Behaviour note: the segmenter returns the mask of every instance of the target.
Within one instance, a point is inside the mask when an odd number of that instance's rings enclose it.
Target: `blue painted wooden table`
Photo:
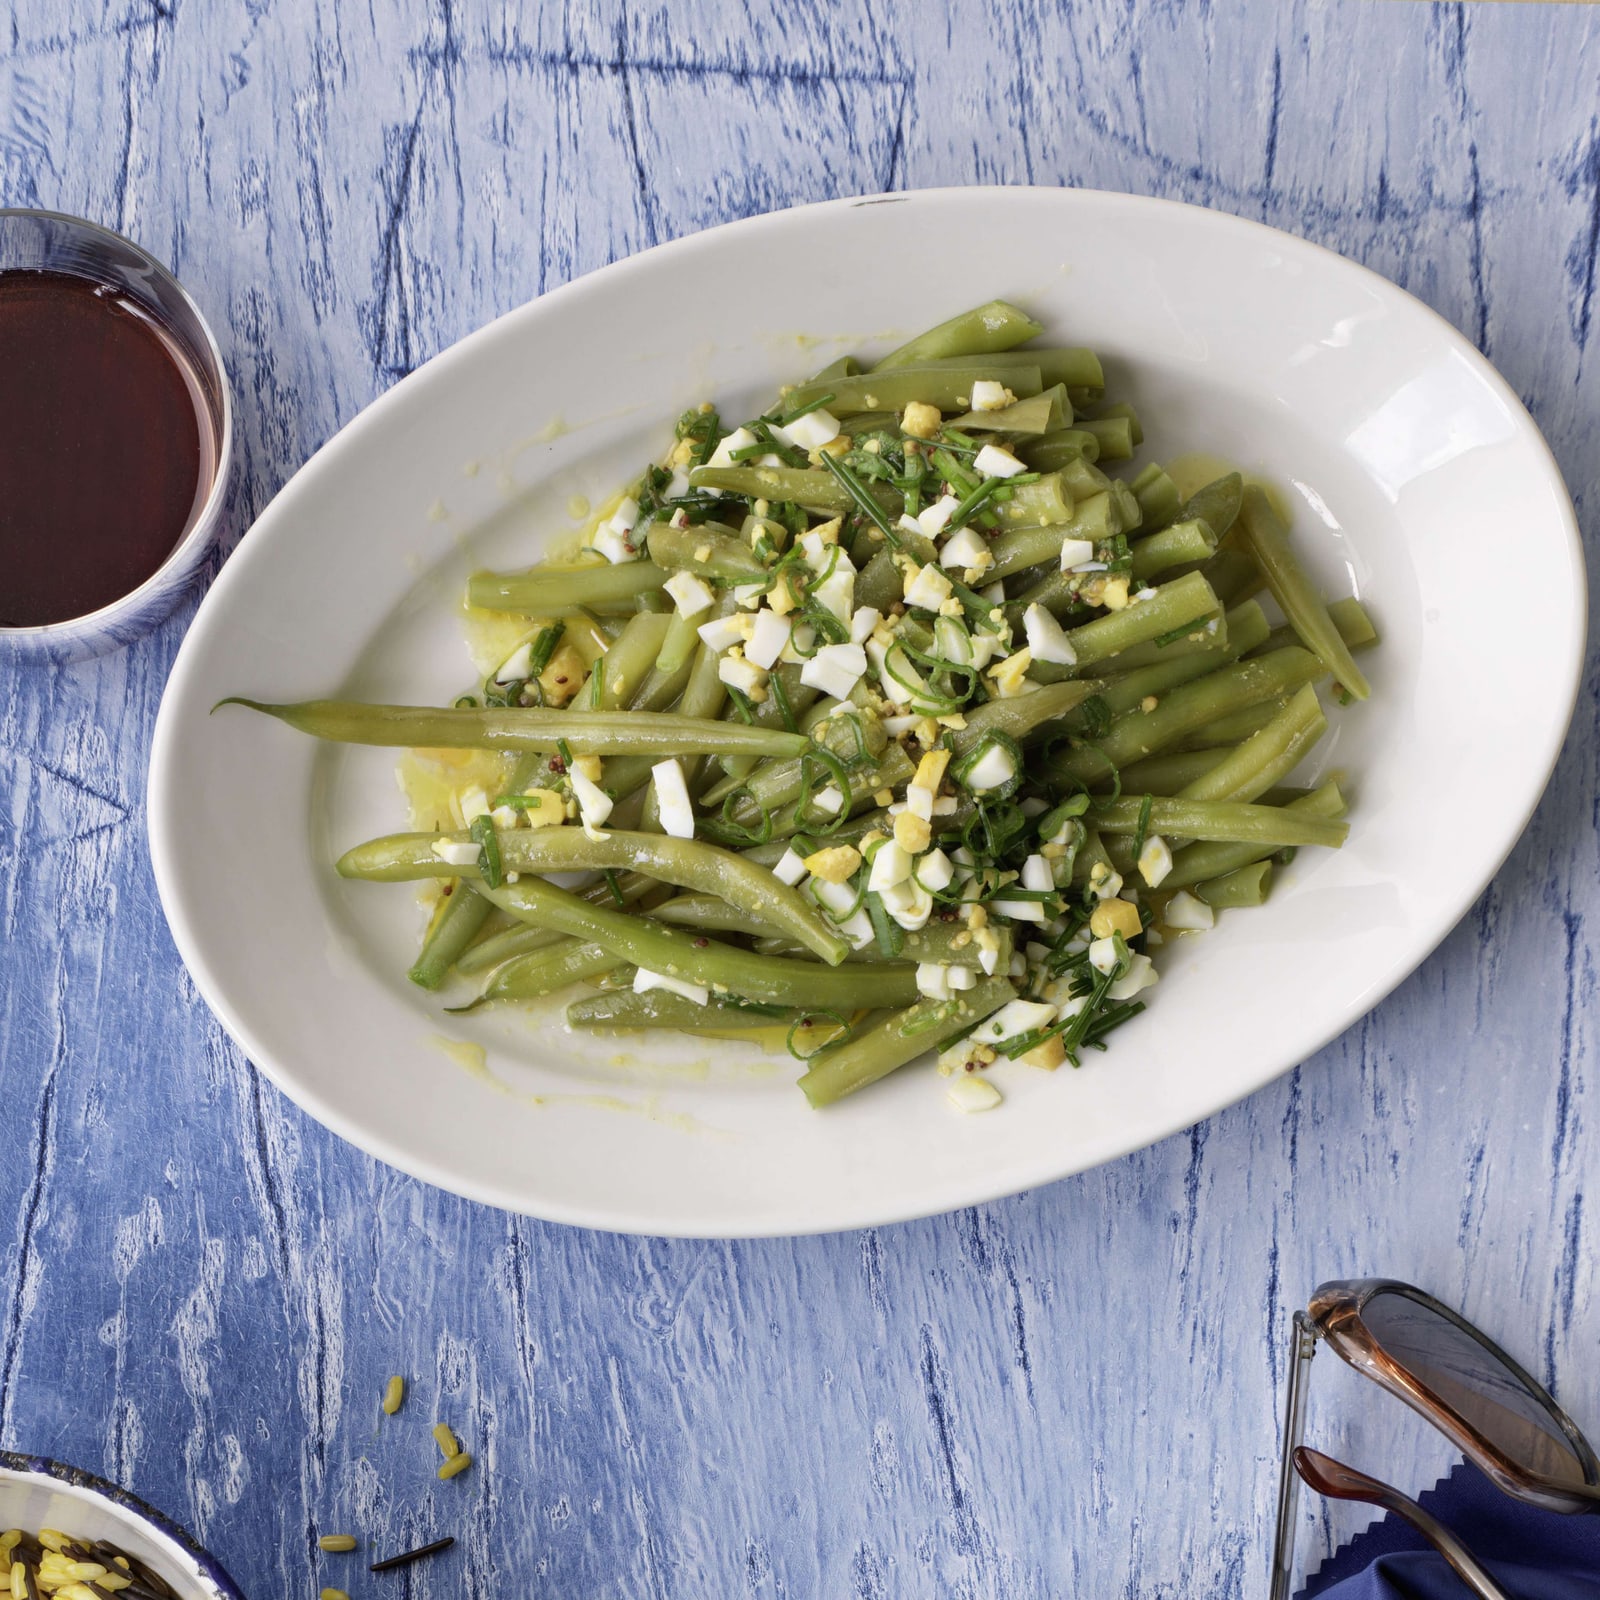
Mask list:
[[[8,671],[0,688],[3,1147],[0,1163],[0,1445],[50,1453],[119,1478],[194,1527],[254,1596],[308,1596],[330,1580],[360,1596],[1254,1596],[1262,1593],[1286,1316],[1323,1276],[1407,1274],[1484,1319],[1600,1432],[1593,1107],[1598,738],[1592,670],[1551,792],[1502,874],[1433,960],[1345,1038],[1245,1104],[1136,1157],[1007,1203],[859,1236],[730,1245],[602,1237],[501,1215],[425,1189],[343,1146],[260,1081],[200,1003],[171,946],[150,879],[142,793],[152,718],[191,605],[133,650],[73,669]],[[1184,198],[1268,221],[1344,251],[1420,294],[1495,359],[1548,434],[1593,541],[1599,484],[1599,9],[1582,5],[998,0],[888,9],[839,0],[495,6],[318,0],[0,0],[0,204],[57,206],[123,229],[174,264],[216,325],[236,382],[243,441],[235,534],[317,445],[398,377],[499,311],[618,256],[727,218],[836,194],[968,182],[1076,183]],[[1445,1454],[1320,1363],[1313,1430],[1404,1483],[1431,1481]],[[408,1582],[351,1577],[312,1548],[326,1528],[363,1529],[382,1549],[448,1530],[461,1546]],[[480,1465],[457,1482],[436,1482],[427,1423],[454,1421]],[[414,1378],[403,1418],[380,1426],[376,1401],[391,1370]],[[1538,605],[1540,576],[1511,564],[1507,605]],[[1307,1508],[1313,1551],[1355,1525]]]

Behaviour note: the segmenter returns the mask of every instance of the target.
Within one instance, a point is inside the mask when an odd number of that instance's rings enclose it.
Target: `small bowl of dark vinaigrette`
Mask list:
[[[232,411],[227,380],[216,341],[190,297],[162,265],[127,239],[86,221],[51,212],[0,209],[0,658],[73,660],[123,645],[165,616],[218,536],[232,458]]]

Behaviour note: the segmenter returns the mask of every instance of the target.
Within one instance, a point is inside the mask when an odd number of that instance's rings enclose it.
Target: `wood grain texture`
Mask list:
[[[900,1228],[789,1243],[675,1243],[604,1237],[506,1217],[424,1189],[338,1143],[257,1078],[201,1004],[166,935],[144,847],[143,779],[155,706],[190,607],[133,650],[76,668],[9,671],[0,685],[0,1053],[10,1132],[0,1178],[0,1441],[107,1471],[193,1526],[254,1595],[314,1595],[320,1572],[358,1595],[583,1597],[1252,1596],[1262,1593],[1285,1317],[1321,1277],[1379,1271],[1414,1277],[1483,1319],[1600,1431],[1594,1168],[1595,959],[1588,919],[1600,912],[1597,694],[1592,660],[1570,744],[1535,821],[1482,901],[1421,971],[1344,1038],[1255,1098],[1145,1153],[1015,1200]],[[49,205],[109,222],[172,261],[215,323],[238,390],[243,469],[236,532],[314,448],[392,381],[499,311],[620,255],[731,217],[848,192],[983,181],[1090,185],[1189,199],[1276,224],[1348,253],[1421,295],[1496,360],[1546,430],[1593,541],[1600,481],[1600,140],[1593,99],[1600,7],[1263,0],[1008,0],[886,11],[852,0],[469,6],[440,1],[0,0],[0,204]],[[1441,1450],[1318,1365],[1318,1431],[1404,1483],[1432,1478]],[[462,1541],[448,1558],[385,1587],[313,1552],[316,1531],[349,1527],[384,1551],[445,1531]],[[437,1415],[453,1422],[480,1466],[440,1485],[427,1430]],[[412,1376],[406,1411],[381,1422],[377,1399],[391,1370]],[[1354,1524],[1307,1510],[1313,1550]],[[1538,573],[1518,575],[1520,604],[1537,604]]]

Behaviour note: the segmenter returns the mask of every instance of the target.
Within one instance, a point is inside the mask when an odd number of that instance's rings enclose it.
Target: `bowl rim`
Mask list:
[[[1562,495],[1557,512],[1574,579],[1562,625],[1573,633],[1572,657],[1551,698],[1550,740],[1530,774],[1527,798],[1502,844],[1459,889],[1460,910],[1427,932],[1414,957],[1325,1022],[1300,1059],[1326,1047],[1382,1001],[1433,954],[1504,865],[1545,794],[1565,743],[1582,683],[1587,641],[1586,565],[1576,514],[1560,468],[1541,429],[1506,378],[1448,318],[1390,278],[1326,245],[1249,217],[1184,200],[1084,186],[990,185],[944,186],[828,199],[780,208],[706,227],[600,266],[505,311],[432,356],[359,411],[289,477],[256,519],[276,518],[328,470],[335,442],[350,443],[385,425],[395,406],[454,366],[469,362],[513,323],[625,281],[664,256],[694,255],[731,230],[758,230],[795,215],[869,206],[976,201],[1003,195],[1021,205],[1044,205],[1072,197],[1134,211],[1185,212],[1203,225],[1265,240],[1285,255],[1331,264],[1422,319],[1507,407],[1518,433],[1543,460]],[[203,629],[191,632],[173,665],[154,731],[148,775],[147,828],[157,884],[175,943],[208,1005],[250,1061],[299,1107],[345,1142],[423,1182],[479,1204],[566,1225],[651,1236],[705,1238],[790,1236],[798,1230],[763,1219],[753,1227],[728,1214],[709,1227],[704,1218],[657,1220],[648,1228],[587,1204],[513,1194],[412,1150],[401,1149],[337,1107],[307,1078],[287,1071],[214,981],[206,953],[196,942],[181,897],[174,905],[172,862],[179,850],[163,800],[178,739],[175,708]],[[1020,1193],[1124,1157],[1174,1135],[1197,1119],[1169,1114],[1131,1139],[1121,1130],[1100,1142],[1091,1157],[1064,1170],[1010,1168],[1002,1177],[969,1183],[930,1206],[921,1195],[873,1201],[852,1213],[811,1221],[797,1232],[808,1235],[895,1224]],[[1272,1073],[1210,1106],[1212,1117],[1277,1080],[1296,1063],[1287,1059]],[[228,592],[247,577],[243,567],[222,575],[218,588]]]
[[[93,1495],[110,1503],[117,1511],[143,1522],[179,1547],[197,1565],[204,1579],[214,1587],[219,1600],[247,1600],[242,1591],[218,1559],[205,1550],[183,1526],[132,1492],[100,1476],[46,1456],[0,1450],[0,1473],[32,1478],[44,1478]]]
[[[174,292],[192,316],[204,345],[204,353],[215,367],[219,402],[212,415],[218,426],[216,466],[209,491],[183,533],[159,565],[138,586],[97,609],[48,623],[16,626],[0,624],[0,643],[11,647],[46,646],[60,641],[103,632],[132,616],[198,558],[217,533],[223,502],[231,489],[233,476],[234,410],[230,375],[213,330],[194,298],[172,270],[135,241],[103,225],[75,215],[48,208],[0,207],[0,224],[11,218],[30,218],[70,225],[106,245],[113,244],[131,251]],[[17,269],[0,266],[0,274]]]

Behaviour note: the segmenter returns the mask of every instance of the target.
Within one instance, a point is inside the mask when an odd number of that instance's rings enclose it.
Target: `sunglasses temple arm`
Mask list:
[[[1316,1335],[1304,1312],[1295,1312],[1291,1334],[1276,1518],[1271,1573],[1270,1600],[1289,1600],[1295,1543],[1299,1477],[1293,1466],[1293,1453],[1302,1441],[1311,1360],[1315,1353]]]

